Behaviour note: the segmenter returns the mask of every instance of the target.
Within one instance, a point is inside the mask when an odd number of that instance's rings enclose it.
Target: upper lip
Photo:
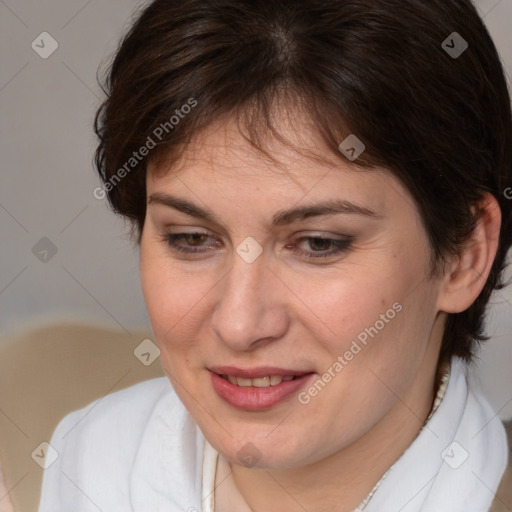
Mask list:
[[[244,378],[255,378],[269,376],[299,376],[311,373],[313,371],[305,371],[281,368],[268,366],[242,369],[232,366],[213,366],[208,368],[211,371],[219,375],[225,375]]]

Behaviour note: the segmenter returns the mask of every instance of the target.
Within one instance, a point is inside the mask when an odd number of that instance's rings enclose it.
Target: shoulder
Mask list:
[[[62,512],[71,505],[79,504],[85,512],[92,503],[104,510],[127,510],[130,503],[130,478],[142,438],[153,422],[161,420],[163,410],[165,418],[169,413],[172,421],[184,421],[188,414],[166,376],[139,383],[97,399],[83,408],[69,413],[58,424],[49,443],[47,457],[52,463],[44,470],[40,512]]]
[[[77,439],[95,437],[95,442],[104,445],[116,444],[125,438],[131,438],[143,429],[148,421],[151,412],[161,400],[165,399],[181,403],[175,394],[169,381],[165,376],[141,382],[116,392],[108,394],[92,402],[85,407],[70,413],[61,420],[54,432],[52,439],[57,445],[65,441],[69,444]]]

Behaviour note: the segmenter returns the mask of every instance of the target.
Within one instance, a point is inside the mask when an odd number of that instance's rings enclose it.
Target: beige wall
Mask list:
[[[2,237],[0,275],[0,334],[15,332],[41,321],[77,319],[98,322],[106,326],[127,330],[149,326],[138,281],[137,254],[123,234],[127,231],[123,223],[108,211],[105,202],[93,198],[92,190],[99,184],[92,169],[92,157],[95,141],[92,131],[92,117],[101,97],[96,78],[97,65],[113,50],[120,33],[137,3],[132,0],[33,0],[3,0],[0,4],[0,103],[2,168],[0,172],[0,231]],[[512,389],[512,288],[496,296],[488,329],[493,337],[482,357],[480,376],[495,406],[503,417],[512,417]],[[498,46],[509,74],[512,68],[512,0],[479,0],[478,6]],[[31,48],[31,42],[45,30],[58,42],[58,49],[47,59],[42,58]],[[58,252],[44,264],[33,255],[32,248],[43,236],[50,240]],[[47,39],[45,49],[51,48]]]

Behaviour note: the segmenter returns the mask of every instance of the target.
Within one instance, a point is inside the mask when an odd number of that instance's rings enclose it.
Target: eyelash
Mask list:
[[[300,250],[297,251],[300,256],[309,259],[313,259],[326,258],[340,254],[349,249],[353,241],[353,237],[347,237],[344,239],[334,239],[317,236],[311,237],[302,237],[298,239],[298,241],[311,240],[320,240],[323,242],[330,242],[334,245],[338,245],[339,246],[335,249],[322,254],[313,254],[317,251],[310,253]],[[209,251],[202,251],[187,249],[177,244],[175,240],[184,239],[190,236],[198,235],[211,238],[213,238],[204,233],[194,232],[187,232],[183,233],[177,233],[175,234],[167,233],[161,236],[162,241],[173,251],[190,255],[204,253]]]

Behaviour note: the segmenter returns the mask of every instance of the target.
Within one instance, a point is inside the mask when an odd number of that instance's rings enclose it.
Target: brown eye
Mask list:
[[[166,233],[162,238],[163,242],[174,251],[191,254],[194,254],[207,252],[207,250],[199,250],[195,249],[205,246],[203,242],[210,238],[214,239],[205,233],[193,232],[187,232],[185,233],[178,233],[174,234],[170,233]]]
[[[305,251],[301,249],[297,250],[300,256],[307,258],[325,258],[341,254],[343,252],[349,249],[353,241],[353,237],[349,237],[342,239],[335,239],[320,237],[303,237],[298,240],[301,241],[307,241],[307,244],[311,250],[309,251]]]

